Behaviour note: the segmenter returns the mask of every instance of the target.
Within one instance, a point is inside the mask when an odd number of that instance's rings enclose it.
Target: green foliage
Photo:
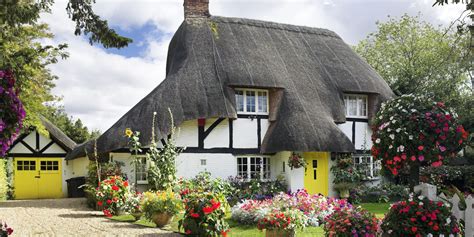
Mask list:
[[[7,199],[8,195],[8,187],[7,168],[7,160],[2,158],[0,158],[0,201],[3,201]]]
[[[168,108],[171,120],[171,134],[165,139],[165,143],[162,148],[158,148],[158,144],[155,138],[155,121],[156,111],[153,115],[152,130],[152,136],[150,146],[146,154],[146,158],[150,165],[148,172],[148,183],[157,190],[164,190],[171,189],[177,180],[176,175],[177,170],[176,167],[176,159],[183,149],[176,146],[175,143],[175,128],[172,114],[170,109]],[[133,132],[129,129],[126,129],[125,133],[129,138],[130,153],[135,156],[141,149],[141,145],[139,139],[140,132]]]
[[[104,180],[108,177],[113,176],[123,176],[121,168],[124,164],[121,162],[108,162],[102,163],[94,161],[90,161],[88,168],[88,175],[86,178],[86,183],[84,186],[88,206],[95,208],[97,203],[96,197],[95,196],[95,192],[100,180]],[[100,175],[99,177],[98,172]]]
[[[173,188],[178,192],[186,192],[186,190],[193,192],[209,192],[221,194],[227,197],[233,195],[236,191],[229,182],[220,178],[211,178],[211,172],[203,171],[191,179],[179,179],[176,183]]]
[[[79,119],[75,119],[71,116],[66,113],[63,107],[59,107],[47,106],[47,112],[43,114],[46,118],[54,124],[70,138],[74,141],[79,144],[92,139],[96,138],[101,135],[99,130],[94,130],[90,131],[87,127],[83,125],[82,121]]]
[[[453,186],[463,192],[472,193],[474,190],[472,190],[474,186],[474,166],[470,165],[464,166],[442,166],[437,168],[431,167],[425,167],[420,170],[420,181],[431,184],[435,185],[441,189],[453,190]]]
[[[409,187],[404,185],[399,185],[389,182],[383,183],[376,185],[378,186],[366,187],[360,188],[358,194],[360,197],[361,201],[366,203],[370,202],[375,203],[386,203],[392,201],[398,201],[404,198],[407,198],[409,194]]]
[[[103,212],[107,217],[111,217],[113,215],[117,215],[120,209],[125,207],[127,201],[126,199],[131,193],[130,187],[128,181],[124,179],[120,176],[109,176],[104,180],[100,181],[98,187],[95,192],[95,196],[99,207],[103,208]]]
[[[420,15],[415,17],[404,15],[400,19],[390,17],[387,22],[377,22],[378,31],[370,34],[354,48],[387,82],[394,92],[398,95],[414,93],[431,97],[436,101],[443,101],[457,113],[461,118],[465,117],[467,121],[472,120],[472,107],[467,106],[468,101],[473,101],[473,95],[468,78],[469,73],[472,69],[469,46],[470,40],[470,34],[460,34],[454,30],[436,27],[420,19]]]
[[[232,205],[245,199],[250,199],[261,200],[271,198],[283,191],[285,193],[288,191],[286,182],[283,176],[278,176],[276,180],[263,181],[255,179],[245,180],[241,178],[235,177],[229,177],[228,180],[235,191],[230,196],[226,196],[228,200]]]
[[[352,160],[351,154],[340,154],[336,161],[335,165],[331,167],[331,171],[334,176],[335,189],[339,190],[344,189],[349,189],[359,184],[361,180],[362,176],[357,169],[354,169],[353,158]]]
[[[377,232],[378,228],[378,221],[374,214],[371,213],[359,206],[360,207],[352,208],[345,207],[337,210],[326,218],[326,223],[324,224],[325,236],[349,237],[356,236],[375,236]]]
[[[190,192],[183,195],[183,199],[185,207],[185,212],[182,220],[179,221],[179,229],[184,229],[185,234],[193,236],[201,236],[206,237],[226,235],[229,230],[229,226],[225,220],[226,214],[225,209],[228,205],[225,199],[224,195],[210,192]]]

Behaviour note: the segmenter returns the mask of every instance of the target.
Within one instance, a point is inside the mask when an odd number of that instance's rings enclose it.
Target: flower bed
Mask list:
[[[378,230],[378,221],[374,214],[372,214],[365,210],[360,207],[354,208],[346,207],[336,209],[331,215],[326,217],[325,222],[324,229],[326,233],[326,236],[333,237],[349,237],[358,236],[371,237],[375,237]]]
[[[119,176],[112,176],[99,183],[99,187],[97,188],[96,193],[97,205],[103,209],[103,213],[108,217],[111,217],[112,215],[116,215],[125,207],[126,199],[130,192],[130,189],[128,181]]]
[[[291,194],[281,193],[272,199],[262,200],[263,201],[251,200],[245,200],[236,205],[232,209],[232,219],[243,224],[255,224],[265,217],[268,213],[277,211],[298,210],[304,214],[308,219],[308,225],[313,226],[319,226],[322,221],[336,209],[346,207],[353,207],[345,200],[341,200],[332,198],[328,198],[320,195],[310,195],[305,190],[301,190]]]

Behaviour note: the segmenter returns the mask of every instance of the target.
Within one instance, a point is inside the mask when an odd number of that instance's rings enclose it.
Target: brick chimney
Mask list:
[[[209,9],[209,0],[184,0],[184,17],[185,19],[198,18],[205,18],[210,16]]]

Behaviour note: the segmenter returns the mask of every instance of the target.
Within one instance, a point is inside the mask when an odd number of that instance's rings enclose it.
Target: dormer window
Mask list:
[[[344,100],[346,113],[346,117],[349,118],[367,118],[368,105],[367,101],[369,96],[365,95],[351,94],[347,94],[345,95],[344,96]]]
[[[235,89],[236,105],[236,109],[239,114],[268,114],[268,90],[252,89]]]

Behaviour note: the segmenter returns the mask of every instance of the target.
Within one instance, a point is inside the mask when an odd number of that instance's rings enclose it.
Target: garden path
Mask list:
[[[94,211],[86,207],[86,200],[82,198],[71,198],[69,199],[22,200],[0,202],[0,220],[6,221],[8,225],[14,229],[13,236],[114,236],[144,236],[148,237],[155,236],[165,237],[172,236],[181,236],[181,235],[156,228],[149,228],[125,222],[117,222],[104,217],[102,213],[98,211]]]

